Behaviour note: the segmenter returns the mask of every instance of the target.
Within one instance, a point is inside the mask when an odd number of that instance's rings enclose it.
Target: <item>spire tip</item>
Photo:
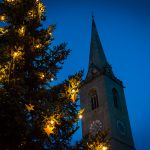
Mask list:
[[[92,11],[92,19],[94,19],[94,13]]]

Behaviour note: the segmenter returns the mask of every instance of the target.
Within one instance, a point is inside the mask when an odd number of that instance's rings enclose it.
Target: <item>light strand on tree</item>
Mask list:
[[[0,35],[6,34],[8,31],[8,29],[0,28]]]
[[[78,113],[79,120],[80,119],[84,118],[83,117],[83,114],[85,110],[86,109],[81,109]]]
[[[0,21],[5,21],[6,20],[6,16],[5,15],[1,15],[0,17]]]
[[[18,29],[18,32],[19,36],[24,36],[25,34],[25,26],[22,26],[22,27]]]

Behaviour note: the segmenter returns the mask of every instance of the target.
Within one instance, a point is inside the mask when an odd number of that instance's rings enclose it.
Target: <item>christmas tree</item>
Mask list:
[[[62,83],[54,86],[50,85],[52,81],[57,79],[57,74],[62,68],[64,61],[70,53],[70,49],[67,49],[65,42],[52,48],[51,44],[54,39],[52,33],[56,26],[51,25],[44,29],[41,22],[45,20],[45,7],[41,0],[3,0],[0,4],[0,21],[4,22],[4,26],[0,28],[0,142],[0,149],[11,149],[15,150],[20,149],[37,149],[68,149],[70,141],[73,134],[78,128],[78,119],[82,118],[82,114],[83,110],[79,110],[77,103],[80,84],[82,76],[82,71],[71,76]]]

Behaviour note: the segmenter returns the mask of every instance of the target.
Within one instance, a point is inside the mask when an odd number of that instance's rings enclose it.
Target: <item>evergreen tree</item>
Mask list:
[[[66,44],[64,43],[54,47],[50,46],[53,39],[54,39],[52,33],[56,26],[50,25],[47,29],[43,28],[41,22],[46,19],[44,12],[45,12],[45,7],[41,0],[3,0],[0,4],[0,21],[5,22],[5,26],[0,28],[0,142],[0,149],[8,149],[12,150],[23,149],[27,150],[28,149],[68,149],[70,141],[73,134],[78,128],[78,119],[80,118],[83,111],[79,111],[77,103],[80,84],[82,76],[82,71],[70,77],[59,85],[51,86],[51,82],[57,79],[57,74],[60,70],[64,61],[70,53],[70,50],[66,48]]]

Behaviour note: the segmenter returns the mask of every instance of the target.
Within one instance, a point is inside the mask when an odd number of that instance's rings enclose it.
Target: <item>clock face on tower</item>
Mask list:
[[[102,126],[103,126],[101,121],[100,120],[96,120],[94,121],[90,124],[90,128],[89,129],[90,135],[94,135],[93,136],[97,134],[98,132],[102,130]]]

